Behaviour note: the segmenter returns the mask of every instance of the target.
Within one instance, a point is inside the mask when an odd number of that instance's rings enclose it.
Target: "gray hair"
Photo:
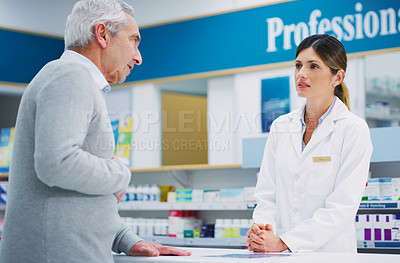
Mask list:
[[[67,19],[64,37],[65,41],[65,51],[77,47],[86,47],[94,37],[94,29],[97,24],[104,23],[111,34],[112,38],[116,36],[120,30],[129,26],[129,21],[125,13],[130,14],[133,18],[133,8],[121,0],[81,0],[75,4],[70,15],[69,15]]]

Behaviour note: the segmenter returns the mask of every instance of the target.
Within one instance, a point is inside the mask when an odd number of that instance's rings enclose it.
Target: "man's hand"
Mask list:
[[[253,224],[251,229],[247,233],[248,238],[246,242],[247,247],[250,251],[259,252],[281,252],[289,248],[278,236],[274,235],[273,231],[272,226],[268,224],[264,226],[263,225]]]
[[[118,205],[124,196],[125,196],[126,192],[126,188],[124,191],[118,194],[115,194],[115,196],[117,199],[117,203]],[[122,163],[118,157],[114,155],[113,155],[112,159]]]
[[[143,240],[138,242],[130,249],[129,254],[131,256],[146,256],[153,257],[163,255],[189,256],[191,255],[191,252],[189,252],[176,248],[168,246],[166,246],[156,243],[152,242],[148,242]]]

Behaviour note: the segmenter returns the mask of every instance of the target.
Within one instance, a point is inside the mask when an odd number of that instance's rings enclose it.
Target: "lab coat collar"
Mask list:
[[[346,105],[337,97],[336,96],[336,101],[334,105],[333,104],[332,112],[328,115],[332,116],[334,122],[335,121],[345,118],[348,116],[349,112]],[[291,122],[296,124],[301,125],[300,119],[302,114],[304,116],[305,106],[304,104],[303,106],[294,110],[290,113],[288,115],[291,120]]]
[[[345,104],[338,98],[337,98],[331,112],[325,119],[317,129],[311,138],[311,139],[302,153],[301,146],[302,137],[301,130],[301,123],[300,119],[305,110],[305,105],[289,114],[289,118],[292,120],[288,127],[292,142],[298,156],[298,157],[307,153],[312,147],[316,145],[327,136],[334,130],[336,121],[342,119],[347,118],[350,113]]]

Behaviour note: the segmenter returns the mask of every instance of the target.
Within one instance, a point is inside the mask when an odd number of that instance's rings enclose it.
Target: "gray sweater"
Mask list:
[[[9,189],[3,233],[3,237],[0,243],[0,262],[5,263],[40,263],[83,262],[88,263],[113,262],[111,251],[129,253],[129,249],[140,239],[127,227],[123,225],[117,211],[117,200],[114,194],[120,192],[128,186],[131,174],[128,168],[118,161],[111,159],[115,149],[113,133],[102,92],[94,84],[94,80],[87,69],[79,63],[67,60],[56,60],[47,64],[35,77],[24,92],[18,114],[9,180]]]

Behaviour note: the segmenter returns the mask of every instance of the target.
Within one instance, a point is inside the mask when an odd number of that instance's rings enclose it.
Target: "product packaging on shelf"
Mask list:
[[[170,192],[174,192],[175,190],[175,186],[171,185],[161,185],[159,186],[160,190],[160,201],[163,202],[167,202],[168,198],[168,193]]]
[[[15,128],[11,127],[12,128],[2,128],[0,132],[0,173],[3,172],[9,172],[9,166],[11,158],[12,149],[13,145]]]
[[[204,191],[200,189],[192,189],[192,202],[199,203],[203,202],[203,193]]]
[[[365,188],[362,200],[365,201],[379,201],[380,199],[380,183],[378,178],[374,178],[372,179],[368,179],[368,182],[366,188]]]
[[[150,185],[146,184],[147,185],[129,185],[127,189],[126,188],[126,193],[124,198],[121,202],[137,202],[135,201],[144,202],[160,202],[160,188],[155,184]]]
[[[365,189],[363,194],[362,201],[400,201],[400,178],[371,178],[373,179],[368,179],[368,183]]]
[[[220,191],[216,190],[204,190],[203,197],[205,203],[217,203],[221,201],[220,198]]]
[[[254,191],[255,193],[255,187],[245,187],[243,191],[244,199],[245,202],[255,202]]]
[[[115,154],[123,163],[129,167],[131,165],[130,161],[131,153],[131,141],[133,122],[133,118],[122,118],[122,119],[110,121],[113,129],[115,142]]]
[[[355,217],[355,224],[357,240],[364,241],[376,241],[380,242],[383,241],[387,242],[394,241],[399,241],[400,233],[399,226],[400,228],[400,214],[360,214]]]
[[[176,192],[176,202],[191,202],[192,200],[192,189],[177,189]]]
[[[243,195],[244,189],[242,188],[222,188],[220,191],[220,198],[221,202],[243,202],[244,200],[244,193]]]
[[[184,237],[194,237],[194,230],[200,230],[202,222],[201,220],[196,218],[196,211],[190,211],[170,210],[168,219],[169,223],[168,236],[171,237],[183,238]]]

